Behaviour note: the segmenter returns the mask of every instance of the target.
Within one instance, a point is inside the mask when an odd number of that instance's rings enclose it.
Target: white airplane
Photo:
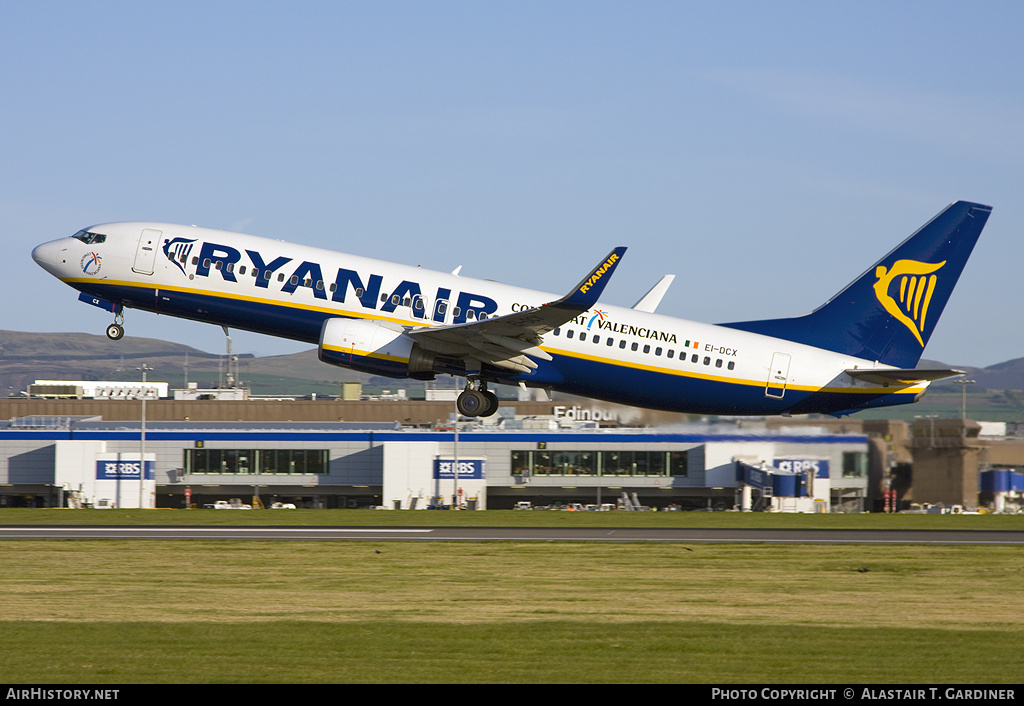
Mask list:
[[[432,379],[440,373],[468,378],[456,406],[465,417],[494,414],[499,402],[487,385],[497,383],[536,387],[641,407],[689,413],[736,415],[824,413],[842,415],[869,408],[915,402],[933,380],[956,375],[962,371],[914,369],[992,208],[963,201],[952,204],[814,312],[801,317],[708,325],[653,313],[672,278],[666,277],[630,309],[598,301],[626,248],[615,248],[564,297],[443,273],[257,237],[189,226],[142,222],[104,223],[34,248],[32,258],[51,274],[82,293],[78,298],[115,314],[106,334],[115,341],[123,336],[123,311],[132,308],[317,344],[321,361],[396,378]]]

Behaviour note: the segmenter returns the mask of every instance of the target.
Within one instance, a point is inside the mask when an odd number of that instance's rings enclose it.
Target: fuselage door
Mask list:
[[[784,395],[788,379],[788,373],[791,360],[791,355],[785,353],[777,352],[773,354],[765,392],[765,396],[781,399]]]
[[[152,275],[154,271],[154,267],[157,249],[162,232],[158,230],[148,229],[144,229],[140,236],[132,268],[134,272],[141,274]]]

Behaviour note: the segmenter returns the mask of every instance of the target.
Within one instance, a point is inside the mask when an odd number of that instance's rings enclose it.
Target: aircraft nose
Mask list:
[[[49,262],[50,250],[47,246],[47,244],[42,244],[35,247],[32,252],[32,259],[41,265]]]
[[[52,274],[56,274],[62,263],[61,253],[64,249],[59,241],[51,241],[37,246],[32,250],[32,259],[43,268]]]

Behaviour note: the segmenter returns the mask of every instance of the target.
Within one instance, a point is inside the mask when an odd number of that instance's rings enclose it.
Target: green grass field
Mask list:
[[[129,509],[97,510],[4,508],[0,510],[0,525],[48,524],[53,525],[99,524],[104,525],[165,525],[400,526],[604,527],[687,527],[873,529],[933,529],[1024,530],[1024,515],[841,514],[751,513],[727,512],[646,512],[472,511],[283,510],[191,510],[173,509],[135,510]]]
[[[491,542],[263,542],[81,540],[14,540],[0,543],[2,614],[0,618],[0,680],[10,683],[652,683],[1020,683],[1024,677],[1024,552],[1010,546],[829,546],[622,544]],[[7,511],[0,512],[0,525],[31,521],[65,524],[80,516],[122,524],[140,519],[177,524],[220,521],[220,517],[248,525],[265,516],[300,524],[383,524],[387,516],[402,524],[494,517],[499,524],[544,519],[587,524],[615,515],[622,523],[675,520],[679,525],[750,521],[737,513],[491,513],[304,511]],[[861,516],[849,516],[864,523],[918,521],[962,528],[967,521],[1017,520],[992,516]],[[761,516],[790,527],[800,516]],[[802,516],[815,527],[838,516]]]

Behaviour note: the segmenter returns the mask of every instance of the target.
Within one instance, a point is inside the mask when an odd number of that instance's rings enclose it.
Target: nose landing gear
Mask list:
[[[106,328],[106,334],[109,339],[114,340],[120,340],[124,335],[123,321],[124,319],[122,311],[119,310],[115,315],[115,321]]]

